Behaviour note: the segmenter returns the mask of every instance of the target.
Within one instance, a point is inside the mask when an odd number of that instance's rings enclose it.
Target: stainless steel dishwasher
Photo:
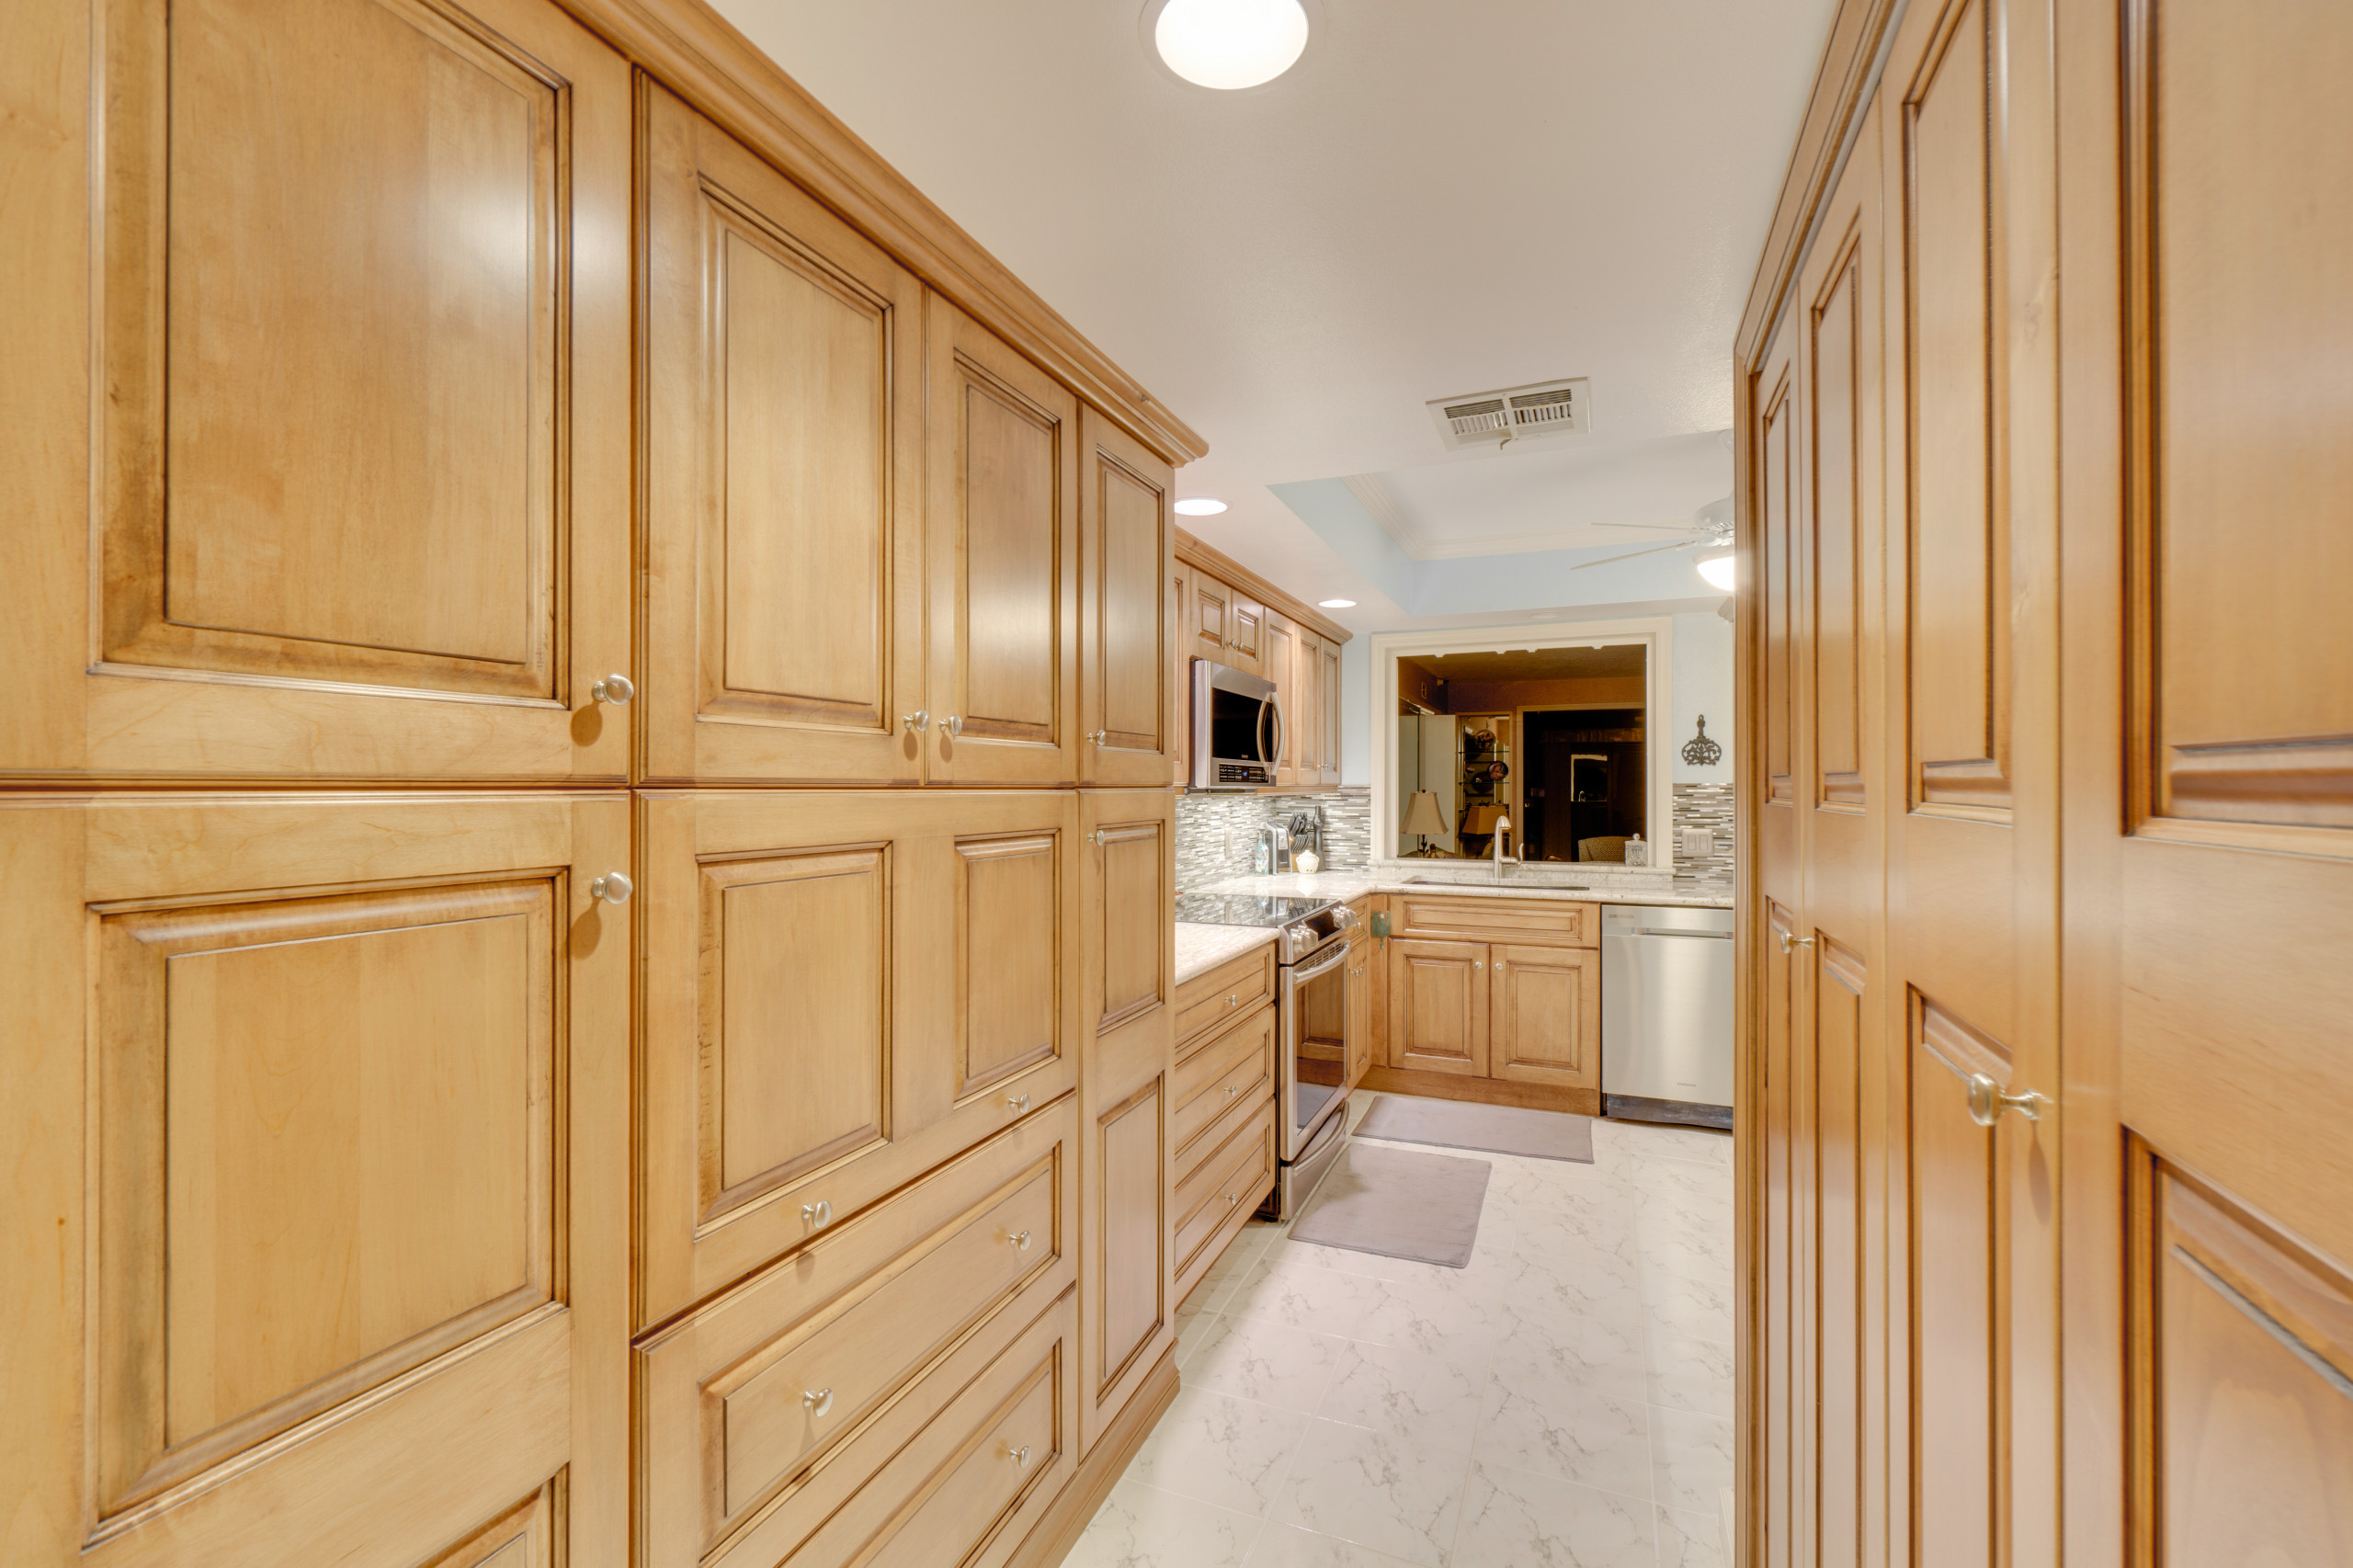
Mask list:
[[[1733,1125],[1734,941],[1733,911],[1703,907],[1604,906],[1602,946],[1603,1110],[1610,1117],[1729,1128]]]

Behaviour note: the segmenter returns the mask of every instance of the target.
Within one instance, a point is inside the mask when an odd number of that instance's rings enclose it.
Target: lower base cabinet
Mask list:
[[[1600,1090],[1600,977],[1597,906],[1560,901],[1400,897],[1393,939],[1385,942],[1385,1051],[1369,1081],[1376,1088],[1597,1113]]]

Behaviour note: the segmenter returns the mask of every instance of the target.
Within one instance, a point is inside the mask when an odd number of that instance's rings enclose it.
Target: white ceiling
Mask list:
[[[1316,35],[1294,71],[1260,89],[1222,94],[1180,84],[1149,56],[1133,0],[715,0],[723,14],[1211,444],[1179,488],[1228,500],[1233,510],[1187,526],[1290,588],[1319,597],[1318,564],[1346,564],[1265,488],[1285,481],[1377,475],[1406,552],[1422,558],[1643,540],[1599,522],[1677,521],[1730,489],[1731,359],[1733,336],[1836,0],[1319,0]],[[1591,378],[1592,436],[1447,455],[1423,404],[1432,398],[1568,376]]]

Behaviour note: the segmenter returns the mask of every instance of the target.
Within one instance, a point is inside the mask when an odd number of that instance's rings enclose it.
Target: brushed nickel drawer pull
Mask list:
[[[1017,1468],[1026,1468],[1031,1453],[1031,1446],[1024,1445],[1016,1449],[1008,1445],[1007,1455],[1016,1464]]]
[[[1241,1091],[1241,1085],[1228,1085],[1225,1091],[1230,1097],[1237,1096]]]
[[[1027,1230],[1009,1234],[1006,1238],[1010,1245],[1018,1253],[1026,1253],[1032,1245],[1032,1233]]]
[[[1027,1113],[1030,1108],[1032,1098],[1028,1093],[1017,1096],[1007,1095],[1006,1103],[1008,1108],[1017,1115]]]
[[[834,1403],[833,1391],[828,1387],[822,1390],[804,1391],[802,1403],[814,1417],[822,1418],[829,1414]]]
[[[821,1229],[831,1223],[833,1213],[829,1200],[820,1200],[813,1203],[802,1205],[801,1217],[805,1222]]]
[[[1815,944],[1815,937],[1811,936],[1799,937],[1785,930],[1778,933],[1781,953],[1787,955],[1799,947],[1812,949]]]

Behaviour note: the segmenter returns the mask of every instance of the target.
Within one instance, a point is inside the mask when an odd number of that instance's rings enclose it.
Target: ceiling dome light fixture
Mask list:
[[[1178,500],[1175,504],[1174,510],[1180,515],[1193,517],[1215,516],[1228,510],[1227,503],[1208,497],[1191,497]]]
[[[1729,548],[1702,554],[1695,562],[1698,572],[1711,586],[1724,593],[1733,593],[1736,581],[1735,552]]]
[[[1310,19],[1300,0],[1157,0],[1157,16],[1152,17],[1152,43],[1166,67],[1186,81],[1208,88],[1229,91],[1255,87],[1280,76],[1298,61],[1309,40]]]
[[[1356,607],[1357,601],[1346,598],[1331,598],[1319,601],[1319,608],[1336,609],[1343,609]]]

